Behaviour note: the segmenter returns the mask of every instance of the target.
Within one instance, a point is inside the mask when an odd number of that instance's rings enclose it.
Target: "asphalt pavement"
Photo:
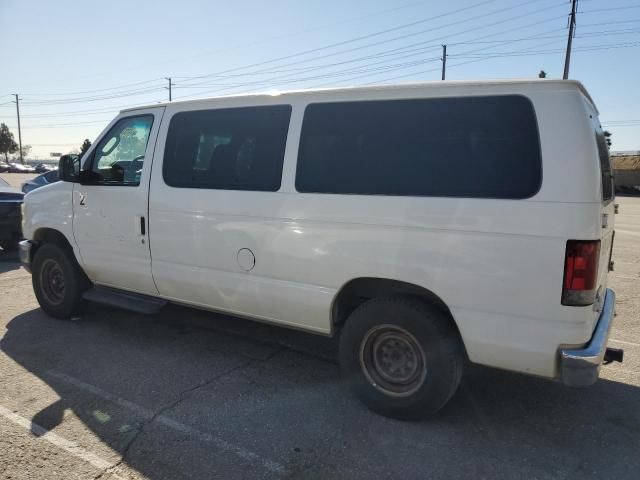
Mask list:
[[[60,321],[47,317],[38,307],[31,288],[31,279],[12,255],[0,254],[0,479],[248,479],[317,479],[536,478],[540,479],[597,478],[638,479],[640,459],[640,198],[617,198],[622,212],[616,217],[615,270],[610,276],[610,286],[617,291],[617,317],[610,344],[625,349],[625,363],[603,366],[601,379],[590,389],[569,389],[551,381],[475,366],[468,369],[458,392],[440,414],[426,421],[410,423],[390,420],[371,413],[349,394],[339,380],[335,340],[172,305],[151,317],[93,305],[80,321]]]

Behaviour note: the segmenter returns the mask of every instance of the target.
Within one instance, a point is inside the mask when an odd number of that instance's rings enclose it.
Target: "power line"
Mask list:
[[[635,6],[631,6],[611,7],[583,11],[579,13],[591,14],[589,13],[606,12],[624,10],[632,9],[636,9],[640,8],[640,4]]]
[[[89,125],[106,125],[106,123],[112,119],[107,117],[107,119],[94,121],[73,123],[49,124],[33,125],[29,125],[25,128],[33,130],[34,129],[45,128],[58,128],[75,127]]]
[[[257,45],[263,45],[268,42],[272,41],[326,29],[360,20],[367,18],[373,17],[411,7],[419,4],[423,4],[424,0],[410,3],[372,12],[367,14],[348,18],[335,22],[330,23],[311,28],[279,35],[263,38],[251,42],[217,49],[215,50],[203,52],[191,55],[186,58],[195,58],[212,55],[221,52],[228,52],[236,50],[243,49]],[[139,67],[129,70],[136,70],[145,69],[151,66],[164,65],[178,61],[183,61],[186,57],[182,56],[178,59],[147,64],[143,67]],[[176,75],[175,79],[195,78],[193,76],[185,77],[177,77]],[[486,3],[492,2],[497,0],[490,0]]]
[[[75,98],[56,100],[42,100],[38,101],[30,100],[23,102],[28,105],[47,105],[110,100],[116,98],[121,98],[129,96],[148,94],[158,91],[157,88],[147,88],[100,96]],[[360,40],[361,39],[407,27],[407,25],[413,25],[449,15],[456,12],[476,7],[490,2],[480,2],[480,3],[461,9],[434,17],[407,24],[394,27],[383,31],[370,34],[323,47],[310,50],[316,51],[328,48],[332,48],[333,46]],[[129,86],[151,83],[156,80],[148,80],[141,82],[137,82],[107,89],[99,89],[92,91],[84,91],[91,92],[113,90]],[[457,24],[466,22],[489,15],[493,15],[498,11],[494,11],[488,14],[477,16],[461,21],[452,23]],[[305,70],[315,70],[332,66],[332,64],[324,65],[309,67],[304,67]],[[194,88],[196,85],[183,84],[176,88]],[[288,56],[259,63],[269,63],[277,61],[283,58],[291,58]],[[274,81],[274,78],[252,83],[257,84]],[[228,85],[228,88],[236,88],[239,86],[246,86],[246,83],[237,85]],[[262,73],[261,72],[246,72],[239,75],[248,75]],[[383,42],[395,41],[399,38],[404,38],[404,36],[386,40]],[[306,51],[291,56],[298,56],[305,54],[310,51]],[[339,64],[350,63],[354,60],[343,62],[336,62]],[[341,54],[346,52],[334,52],[329,55]],[[411,66],[411,63],[399,65],[404,67]],[[306,59],[299,63],[305,63],[313,59]],[[412,32],[410,36],[418,34],[423,32]],[[393,49],[398,52],[405,53],[400,49]],[[366,45],[358,48],[365,48],[372,45]],[[236,69],[243,69],[248,67],[237,67]],[[499,10],[500,11],[508,10],[508,8]],[[378,54],[379,57],[387,54]],[[531,3],[529,2],[523,2],[522,4]],[[423,48],[417,50],[427,50]],[[406,50],[407,47],[401,47]],[[350,71],[346,73],[351,73],[354,71]],[[201,76],[194,78],[203,78]],[[453,25],[449,23],[447,26]],[[442,26],[437,28],[444,28]],[[368,57],[361,57],[365,59]]]
[[[586,24],[582,24],[582,26],[586,27],[591,26],[598,26],[607,25],[620,24],[633,23],[640,22],[640,18],[636,19],[631,19],[614,21],[606,22],[602,22]]]
[[[465,11],[491,2],[485,1],[466,7],[432,17],[427,18],[394,27],[365,35],[289,55],[259,62],[252,64],[233,68],[201,76],[194,78],[209,78],[258,66],[265,65],[307,55],[313,53],[356,42],[431,21]],[[388,39],[382,40],[349,49],[331,53],[279,66],[288,66],[302,63],[359,50],[403,39],[466,22],[494,15],[498,13],[514,9],[525,4],[533,3],[533,0],[527,0],[516,5],[492,11],[488,13],[438,26],[427,30],[423,30]],[[264,70],[260,71],[249,72],[249,74],[261,73],[265,73]],[[184,83],[187,85],[198,85],[198,83]]]
[[[403,74],[368,83],[365,85],[369,85],[375,83],[383,83],[403,78],[434,72],[438,70],[438,68],[434,68],[432,69],[424,70],[417,72],[412,72],[407,74]],[[488,58],[478,58],[480,59],[475,59],[464,62],[455,63],[450,65],[449,68],[453,68],[459,66],[471,63],[475,63],[480,61],[484,61]],[[545,42],[545,43],[533,46],[532,48],[538,48],[555,42]],[[492,47],[485,47],[466,53],[471,53],[477,51]]]
[[[54,96],[72,96],[90,93],[100,92],[113,90],[117,90],[133,86],[137,86],[145,84],[157,82],[161,78],[155,78],[155,79],[137,82],[113,87],[109,87],[100,89],[80,91],[76,92],[54,93],[23,93],[22,96],[27,95],[31,97],[43,97]]]
[[[68,98],[57,100],[45,100],[25,101],[25,105],[54,105],[74,103],[81,103],[99,101],[108,100],[151,93],[163,90],[166,87],[160,86],[156,87],[134,90],[117,94],[101,96]]]
[[[546,7],[526,14],[522,14],[478,27],[475,30],[487,28],[521,18],[525,16],[540,12],[552,8],[556,8],[562,5],[555,5],[557,6]],[[237,87],[254,85],[269,84],[273,85],[273,82],[277,80],[286,79],[283,83],[292,83],[288,74],[284,76],[279,76],[257,81],[252,81],[238,84]],[[501,34],[539,24],[548,22],[551,18],[546,18],[540,21],[524,26],[520,26],[500,32],[488,34],[480,37],[480,39]],[[405,49],[411,46],[420,45],[433,41],[437,41],[439,37],[435,37],[429,40],[420,42],[388,51],[386,53]],[[397,37],[393,39],[383,41],[348,50],[351,51],[369,46],[376,45],[401,38],[405,38],[406,34],[402,37]],[[222,89],[217,89],[212,91],[204,92],[204,94],[213,93],[219,93],[236,87],[236,86]],[[515,7],[511,7],[507,9],[503,9],[479,16],[471,18],[475,19],[492,15],[500,11],[507,10]],[[467,29],[448,35],[447,38],[460,35],[467,34],[469,30]],[[445,26],[449,26],[456,24],[465,23],[471,19],[459,21],[448,24]],[[316,67],[310,67],[307,71],[320,69],[325,67],[325,65],[321,65]],[[323,55],[323,57],[331,56],[340,53],[345,53],[348,51],[343,51],[341,52],[331,53],[327,55]],[[305,80],[321,78],[323,76],[318,76],[316,77],[310,77],[301,79],[301,81]],[[311,59],[307,59],[300,62],[293,62],[296,63],[302,63]],[[334,76],[337,74],[330,74],[326,77]],[[415,32],[415,34],[420,33],[425,33],[423,32]],[[434,29],[442,28],[441,26]],[[555,19],[560,17],[552,17]],[[433,29],[428,31],[433,31]],[[385,62],[377,62],[381,63]]]
[[[67,112],[53,113],[37,114],[23,115],[22,118],[54,118],[63,117],[84,116],[88,116],[110,112],[118,111],[124,108],[131,108],[131,105],[123,105],[121,106],[107,107],[102,109],[90,110],[84,110]]]
[[[536,51],[530,51],[524,50],[518,51],[498,52],[483,54],[463,54],[459,55],[455,54],[449,56],[459,58],[471,58],[494,57],[523,56],[528,55],[535,55],[551,53],[558,53],[564,51],[563,49],[548,49],[550,50]],[[595,45],[584,47],[579,47],[573,50],[575,51],[591,51],[611,49],[622,48],[626,48],[640,46],[640,42],[628,42],[626,43],[609,44],[599,45]]]
[[[476,39],[481,39],[510,32],[516,30],[521,30],[541,23],[545,23],[550,19],[544,19],[546,20],[534,22],[523,26],[518,26],[499,32],[478,37]],[[499,45],[483,47],[461,53],[474,53],[479,51],[483,51],[487,49],[494,48]],[[347,81],[357,80],[361,78],[365,78],[371,76],[368,74],[361,75],[347,79]],[[399,78],[404,78],[408,76],[412,76],[416,73],[411,73],[411,74],[397,76],[387,80]],[[418,74],[431,73],[434,69],[432,69],[415,72]],[[333,85],[338,82],[329,82],[318,86],[323,87]],[[502,45],[516,42],[509,40],[500,41]],[[549,30],[552,31],[556,31],[559,29]],[[563,18],[561,17],[553,17],[556,18]]]
[[[452,67],[489,59],[510,56],[516,56],[537,55],[551,53],[555,53],[563,51],[559,49],[536,51],[531,49],[496,52],[492,52],[485,54],[472,53],[487,48],[495,48],[495,46],[490,46],[459,54],[447,55],[456,58],[474,58],[469,62],[463,62],[451,65]],[[420,61],[418,62],[411,62],[404,64],[395,64],[382,68],[358,70],[349,70],[340,72],[336,72],[331,75],[341,75],[355,73],[367,72],[367,76],[371,75],[371,71],[384,71],[417,65],[426,61]],[[595,45],[575,49],[576,52],[629,47],[640,46],[640,42],[626,43]],[[109,119],[76,123],[49,124],[31,125],[27,128],[31,129],[36,128],[55,128],[96,124],[102,124]],[[408,75],[403,75],[389,79],[381,80],[386,81],[406,76],[415,75],[415,72]],[[427,60],[427,62],[440,60],[440,57],[435,57]],[[554,42],[546,42],[545,44],[537,45],[531,48],[537,48]],[[436,68],[422,72],[424,73],[436,70]],[[302,79],[292,79],[292,81],[299,81]],[[320,77],[326,77],[325,74]]]
[[[401,70],[424,64],[433,62],[437,57],[422,58],[418,60],[385,65],[385,63],[423,54],[441,47],[425,47],[425,41],[353,59],[326,64],[306,66],[288,70],[306,73],[331,67],[367,61],[366,65],[313,76],[304,76],[300,78],[292,78],[288,75],[260,80],[234,84],[219,84],[214,86],[225,86],[225,90],[253,85],[267,85],[281,79],[285,84],[325,78],[340,77],[357,74],[361,77],[366,77],[392,70]],[[208,77],[234,77],[283,72],[282,67],[306,64],[317,59],[337,55],[341,55],[356,50],[391,42],[454,25],[465,23],[485,17],[533,2],[528,0],[512,7],[496,10],[487,14],[480,15],[439,26],[432,29],[415,32],[346,50],[335,52],[313,58],[309,58],[267,69],[234,74],[225,76],[224,73],[246,69],[254,66],[280,62],[284,59],[303,56],[311,52],[316,52],[342,45],[405,28],[487,4],[493,2],[485,1],[457,10],[366,35],[286,56],[228,70],[215,74],[193,77],[173,77],[177,78],[198,79]],[[138,95],[147,95],[166,88],[158,86],[147,87],[100,95],[46,100],[28,99],[22,103],[31,106],[58,105],[83,102],[104,101]],[[130,106],[84,110],[59,114],[50,113],[23,115],[30,118],[44,118],[62,116],[71,116],[83,114],[92,115]],[[81,94],[112,91],[124,88],[150,84],[159,80],[155,79],[101,89],[74,92],[45,94],[36,94],[42,96],[49,95],[56,96]],[[535,52],[523,53],[516,50],[510,53],[506,52],[484,55],[483,59],[493,58],[503,55],[534,55],[548,53],[555,53],[555,51]],[[198,83],[173,84],[169,79],[169,85],[178,88],[203,88],[214,85],[202,82]],[[501,44],[539,38],[558,38],[554,37],[530,37],[526,39],[508,40],[497,40],[489,42],[481,42],[477,39],[475,43],[492,43]],[[627,20],[615,22],[602,22],[584,25],[602,25],[635,22],[640,20]],[[559,5],[546,7],[514,18],[518,18],[549,9],[559,7]],[[600,46],[600,48],[623,48],[634,44],[619,46],[614,45]],[[42,128],[72,125],[79,124],[55,124],[53,125],[43,125]],[[474,43],[472,40],[465,42],[446,42],[450,45]],[[478,28],[484,28],[511,20],[507,19],[487,25]],[[465,58],[463,52],[452,56],[458,58]],[[479,38],[506,33],[500,32],[483,36]],[[589,31],[576,37],[589,36]],[[369,60],[386,58],[376,63]],[[458,33],[453,35],[447,35],[446,38],[462,34]],[[589,51],[582,48],[574,51]],[[521,29],[526,27],[517,27],[510,30]],[[590,36],[596,36],[597,32],[593,32]],[[463,33],[467,33],[470,29],[466,29]],[[475,58],[469,54],[468,58]],[[281,68],[279,71],[272,68]],[[99,122],[86,122],[85,124]],[[414,46],[418,48],[409,49]],[[625,30],[620,33],[625,34]]]

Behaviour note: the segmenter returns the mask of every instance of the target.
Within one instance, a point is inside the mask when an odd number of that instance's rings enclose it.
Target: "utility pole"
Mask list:
[[[172,82],[171,77],[165,77],[166,80],[168,80],[169,101],[170,103],[172,100]],[[166,86],[165,88],[167,88]]]
[[[15,100],[17,112],[18,135],[19,139],[19,155],[21,164],[24,164],[23,153],[22,149],[21,134],[20,114],[19,107],[19,98],[18,94],[14,94],[16,100]]]
[[[444,44],[442,45],[443,51],[442,56],[441,61],[442,59],[442,80],[445,80],[446,66],[447,50],[447,46],[448,45]]]
[[[572,0],[572,8],[569,20],[569,32],[566,52],[564,68],[563,79],[568,79],[569,71],[570,60],[572,45],[572,41],[575,34],[576,16],[577,0]]]

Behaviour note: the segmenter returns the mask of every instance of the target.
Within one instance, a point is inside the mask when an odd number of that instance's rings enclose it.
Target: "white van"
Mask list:
[[[595,105],[580,82],[539,80],[491,82],[445,82],[229,97],[163,104],[121,111],[83,157],[80,172],[68,161],[60,162],[63,181],[33,191],[25,197],[21,258],[33,274],[34,290],[43,311],[56,318],[76,316],[86,299],[151,313],[169,301],[327,335],[340,335],[340,362],[346,379],[370,409],[397,418],[418,418],[437,412],[457,390],[465,361],[559,380],[569,386],[593,384],[602,361],[622,360],[622,352],[606,346],[614,314],[615,295],[607,286],[614,227],[613,184],[607,148]]]

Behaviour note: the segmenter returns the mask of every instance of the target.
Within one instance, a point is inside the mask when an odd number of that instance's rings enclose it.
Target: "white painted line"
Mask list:
[[[626,234],[634,236],[640,236],[640,232],[633,231],[629,230],[620,229],[616,229],[616,235],[620,234],[618,233]]]
[[[163,415],[155,417],[155,421],[179,432],[195,436],[202,441],[210,442],[222,451],[232,453],[239,457],[252,463],[260,465],[267,470],[274,473],[282,474],[286,473],[285,467],[277,462],[267,459],[253,452],[224,440],[221,436],[201,431]],[[110,393],[76,378],[55,370],[48,370],[45,375],[55,378],[110,402],[114,403],[133,412],[145,420],[149,420],[155,416],[153,411]]]
[[[614,342],[628,345],[635,346],[640,346],[640,343],[632,342],[621,340],[616,339],[614,338],[610,338],[609,340]]]
[[[638,276],[627,275],[618,273],[614,273],[613,275],[612,273],[612,277],[616,279],[631,280],[636,280],[640,279]]]
[[[84,461],[103,471],[115,467],[114,463],[107,461],[88,450],[80,446],[76,443],[68,440],[23,417],[0,405],[0,415],[15,424],[34,434],[36,439],[42,439]],[[121,477],[114,475],[116,478],[123,479]]]

